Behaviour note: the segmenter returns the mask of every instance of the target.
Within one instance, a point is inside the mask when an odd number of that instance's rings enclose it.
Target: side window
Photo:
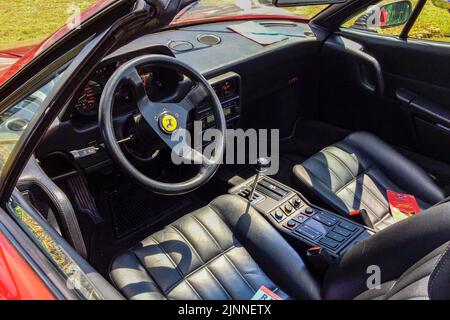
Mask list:
[[[38,90],[13,106],[0,113],[0,174],[5,164],[26,128],[33,118],[43,102],[58,80],[61,74],[56,74],[53,79]]]
[[[375,33],[385,35],[398,36],[402,33],[403,28],[411,16],[414,9],[418,1],[419,0],[408,1],[400,0],[402,1],[384,0],[376,4],[377,5],[370,6],[347,21],[342,26],[342,27]]]
[[[344,28],[380,34],[390,36],[400,36],[413,12],[421,1],[419,0],[383,0],[372,6],[367,7],[366,9],[345,22],[342,26]],[[409,38],[433,41],[450,42],[450,0],[426,0],[426,1],[417,18],[408,33]],[[406,36],[406,31],[402,36]]]
[[[428,0],[415,23],[409,33],[410,38],[433,41],[450,42],[450,0]]]

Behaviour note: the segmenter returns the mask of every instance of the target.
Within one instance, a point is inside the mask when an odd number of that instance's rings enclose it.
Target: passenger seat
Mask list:
[[[338,213],[344,216],[355,210],[365,209],[375,229],[379,231],[395,222],[391,216],[387,199],[387,190],[415,195],[422,211],[444,199],[445,193],[426,172],[418,166],[407,159],[391,147],[375,136],[365,132],[357,132],[350,135],[344,140],[324,149],[301,164],[293,167],[293,182],[295,187],[313,202],[324,205]]]

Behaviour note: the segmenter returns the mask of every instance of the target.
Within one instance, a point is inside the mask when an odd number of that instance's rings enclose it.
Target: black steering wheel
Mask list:
[[[225,116],[220,102],[212,87],[202,75],[190,66],[172,57],[160,55],[146,55],[134,59],[126,63],[117,69],[106,84],[101,97],[99,109],[99,122],[105,145],[111,156],[120,169],[149,190],[156,193],[171,195],[182,194],[190,192],[205,184],[216,172],[222,160],[225,147],[225,137],[226,125]],[[181,157],[189,160],[200,166],[197,175],[190,180],[178,183],[166,183],[152,179],[142,173],[133,166],[123,152],[116,138],[113,121],[113,108],[116,91],[119,85],[128,82],[135,98],[139,112],[153,130],[171,150]],[[138,71],[138,67],[143,66],[150,67],[160,67],[172,69],[192,80],[193,85],[187,94],[173,102],[163,103],[151,101],[146,91],[144,83]],[[209,159],[186,143],[186,134],[189,112],[209,96],[215,119],[215,127],[221,133],[215,137],[214,155]],[[178,141],[173,141],[175,136]]]

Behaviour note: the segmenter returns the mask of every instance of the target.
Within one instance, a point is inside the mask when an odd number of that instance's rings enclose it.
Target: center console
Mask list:
[[[298,192],[267,176],[260,176],[258,180],[256,187],[251,200],[252,206],[262,214],[278,229],[283,233],[300,241],[310,247],[320,247],[325,249],[332,257],[337,257],[356,244],[372,235],[371,231],[365,227],[343,217],[313,205]],[[231,189],[230,193],[248,199],[252,192],[256,177],[253,177],[242,184]]]
[[[227,128],[235,128],[240,117],[241,113],[241,79],[239,75],[233,72],[230,72],[211,79],[209,81],[220,101],[222,106],[227,123]],[[200,106],[195,109],[195,121],[201,121],[203,130],[210,128],[215,126],[215,118],[211,107],[208,100],[205,104]]]

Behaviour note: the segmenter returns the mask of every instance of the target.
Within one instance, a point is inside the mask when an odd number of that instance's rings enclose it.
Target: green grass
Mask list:
[[[0,0],[0,49],[13,48],[38,43],[53,33],[66,23],[70,15],[67,11],[70,3],[78,6],[83,10],[93,4],[95,0],[4,0]]]
[[[450,12],[436,7],[432,5],[430,1],[428,2],[415,24],[409,36],[422,39],[430,39],[450,42]]]

